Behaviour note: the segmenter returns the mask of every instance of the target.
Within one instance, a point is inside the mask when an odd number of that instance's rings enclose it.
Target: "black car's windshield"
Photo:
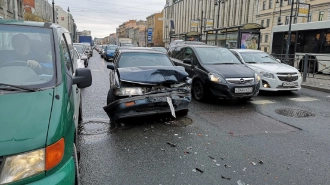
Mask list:
[[[279,63],[275,58],[268,54],[264,52],[240,52],[241,55],[244,61],[244,62],[249,63]]]
[[[196,47],[197,54],[200,58],[202,63],[207,64],[241,64],[240,60],[232,53],[227,49],[226,48],[214,47]]]
[[[40,88],[49,86],[54,83],[54,57],[52,45],[52,33],[50,29],[24,26],[4,25],[0,25],[0,83],[19,86],[31,86],[34,88]]]
[[[117,65],[118,65],[119,68],[131,67],[148,66],[173,66],[173,65],[169,59],[165,54],[155,53],[131,52],[133,53],[122,53],[119,60]]]
[[[84,53],[84,49],[83,46],[75,45],[74,46],[77,50],[79,54],[83,54]]]

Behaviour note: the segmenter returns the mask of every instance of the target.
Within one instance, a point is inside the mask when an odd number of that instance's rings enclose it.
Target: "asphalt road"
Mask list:
[[[330,168],[329,158],[330,154],[330,108],[330,94],[307,89],[303,89],[297,92],[287,93],[262,93],[248,102],[240,102],[229,100],[216,100],[203,103],[193,100],[187,117],[183,117],[173,120],[170,116],[154,117],[149,117],[141,119],[132,119],[123,123],[122,127],[113,131],[109,131],[109,118],[103,110],[109,85],[107,64],[96,51],[90,60],[89,67],[92,71],[94,85],[82,91],[83,107],[83,122],[79,136],[81,154],[80,169],[81,182],[86,185],[93,184],[154,184],[158,185],[177,184],[256,184],[299,184],[330,184],[329,172]],[[283,113],[290,116],[283,116],[278,113]]]

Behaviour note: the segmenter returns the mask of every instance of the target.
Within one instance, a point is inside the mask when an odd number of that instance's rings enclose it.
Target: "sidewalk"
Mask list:
[[[302,87],[305,88],[313,89],[321,91],[328,92],[330,93],[330,75],[315,74],[314,79],[312,74],[308,75],[310,76],[307,75],[306,82],[304,82],[302,83]]]

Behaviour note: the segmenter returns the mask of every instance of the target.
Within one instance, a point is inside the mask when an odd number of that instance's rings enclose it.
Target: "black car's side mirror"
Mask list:
[[[110,63],[111,64],[107,64],[107,68],[112,70],[116,69],[115,68],[114,64]]]
[[[90,69],[82,68],[78,68],[77,70],[76,68],[76,72],[75,75],[73,79],[73,84],[77,84],[78,88],[84,88],[88,87],[92,85],[92,77]]]
[[[183,58],[183,63],[188,64],[192,64],[192,59],[190,58],[185,58],[184,60]]]

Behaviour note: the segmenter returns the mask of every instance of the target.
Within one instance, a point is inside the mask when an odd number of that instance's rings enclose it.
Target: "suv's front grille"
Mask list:
[[[250,84],[254,82],[254,78],[226,78],[227,82],[234,84],[245,84],[250,83]]]

